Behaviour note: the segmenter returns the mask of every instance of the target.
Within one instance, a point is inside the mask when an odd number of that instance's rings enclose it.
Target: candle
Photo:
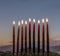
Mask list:
[[[17,40],[17,56],[18,56],[19,50],[19,40],[20,28],[20,20],[18,23],[18,29]]]
[[[33,23],[34,21],[33,26],[33,53],[35,56],[35,19],[33,19]]]
[[[31,50],[31,19],[29,17],[29,53]]]
[[[13,21],[13,56],[14,56],[15,52],[15,21]]]
[[[42,52],[43,56],[44,56],[45,48],[45,39],[44,28],[44,19],[42,19],[42,50],[43,54]]]
[[[23,20],[20,22],[22,23],[21,32],[21,56],[23,52]]]
[[[27,54],[27,21],[25,21],[25,51]]]
[[[39,56],[40,50],[40,20],[38,20],[38,56]]]
[[[48,22],[48,18],[46,18],[46,31],[47,43],[47,56],[49,56],[49,33]]]

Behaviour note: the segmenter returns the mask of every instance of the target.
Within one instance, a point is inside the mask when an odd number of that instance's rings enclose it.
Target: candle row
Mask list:
[[[43,53],[42,51],[43,55],[44,56],[45,48],[45,34],[44,30],[45,32],[44,27],[44,19],[42,19],[42,49]],[[48,19],[46,17],[46,31],[47,43],[47,56],[49,56],[49,32],[48,29],[49,31],[48,26]],[[18,27],[17,40],[17,56],[18,56],[19,50],[19,40],[20,28],[20,23],[21,25],[22,24],[24,23],[22,19],[21,22],[21,23],[20,22],[19,20],[18,23]],[[36,22],[34,18],[33,21],[34,22],[33,25],[33,52],[35,55],[35,29],[36,25],[35,22]],[[38,20],[38,56],[39,56],[40,48],[40,20]],[[14,56],[15,50],[15,21],[13,21],[13,56]],[[29,19],[29,54],[31,50],[31,19]],[[26,24],[25,27],[25,51],[27,54],[27,21],[25,21],[25,24]],[[21,28],[21,54],[22,56],[23,48],[23,25]]]
[[[20,21],[18,21],[18,27],[20,24],[24,24],[24,21],[22,19],[20,23]],[[32,22],[31,21],[31,19],[29,17],[29,22]],[[48,19],[46,17],[46,22],[48,22]],[[36,22],[35,18],[34,20],[33,18],[33,22]],[[42,23],[44,23],[44,19],[42,19]],[[13,21],[13,26],[15,23],[15,21]],[[40,20],[38,20],[38,23],[40,23]],[[28,22],[26,21],[25,22],[26,25]]]

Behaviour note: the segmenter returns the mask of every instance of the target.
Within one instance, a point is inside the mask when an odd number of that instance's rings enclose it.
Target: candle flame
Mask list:
[[[25,21],[25,24],[27,24],[27,21]]]
[[[48,18],[46,18],[46,22],[48,22]]]
[[[35,22],[35,19],[33,19],[33,22]]]
[[[29,18],[29,22],[31,22],[31,18]]]
[[[44,19],[42,19],[42,23],[44,23]]]
[[[39,25],[40,24],[40,20],[38,20]]]
[[[18,26],[20,26],[20,21],[18,21]]]
[[[23,20],[21,20],[22,25],[23,24]]]
[[[13,21],[13,25],[15,25],[15,21]]]

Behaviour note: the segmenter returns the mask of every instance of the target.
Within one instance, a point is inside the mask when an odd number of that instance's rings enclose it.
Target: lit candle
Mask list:
[[[14,56],[15,52],[15,21],[13,21],[13,56]]]
[[[29,18],[29,52],[31,52],[31,18]]]
[[[33,23],[34,21],[33,26],[33,54],[35,54],[35,19],[33,19]]]
[[[21,32],[21,56],[23,52],[23,20],[20,22],[22,23]]]
[[[38,56],[39,56],[40,50],[40,20],[38,20]]]
[[[47,43],[47,56],[49,56],[49,33],[48,22],[48,18],[46,18],[46,31]]]
[[[44,32],[45,34],[44,29],[44,19],[42,19],[42,50],[43,54],[42,52],[43,56],[44,56],[45,48],[45,36]]]
[[[27,55],[27,21],[25,21],[25,51]]]
[[[18,56],[19,50],[19,40],[20,28],[20,21],[18,21],[18,29],[17,40],[17,56]]]

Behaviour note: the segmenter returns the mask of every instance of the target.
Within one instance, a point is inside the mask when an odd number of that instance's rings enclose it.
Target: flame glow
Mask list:
[[[38,20],[39,25],[40,24],[40,20]]]
[[[23,24],[23,20],[21,20],[22,25]]]
[[[46,22],[48,22],[48,18],[46,18]]]
[[[42,19],[42,23],[44,23],[44,19]]]
[[[33,22],[35,22],[35,19],[33,19]]]
[[[25,21],[25,24],[27,24],[27,21]]]
[[[13,21],[13,26],[15,23],[15,21]]]
[[[18,26],[20,26],[20,21],[18,21]]]
[[[31,22],[31,18],[29,18],[29,22]]]

